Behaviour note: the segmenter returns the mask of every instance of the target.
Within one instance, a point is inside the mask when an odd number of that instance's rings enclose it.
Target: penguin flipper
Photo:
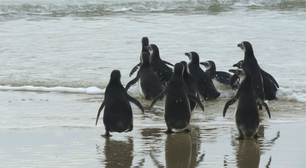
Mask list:
[[[265,78],[269,80],[273,85],[275,90],[278,90],[279,87],[277,83],[275,83],[276,81],[274,83],[272,79],[268,78],[263,76],[263,78]]]
[[[134,79],[129,82],[128,83],[125,88],[125,89],[127,92],[130,87],[131,86],[135,84],[139,79],[140,78],[138,73],[137,75]]]
[[[279,86],[277,82],[272,75],[271,75],[262,69],[260,69],[261,71],[262,76],[264,76],[270,80],[273,84],[277,86],[278,89],[279,87]]]
[[[204,111],[204,107],[199,98],[193,94],[189,92],[188,91],[188,95],[187,95],[189,99],[193,100],[195,102],[199,105],[202,110],[203,111]]]
[[[199,89],[198,88],[196,84],[194,84],[195,92],[196,97],[200,100],[201,100],[200,95]],[[195,83],[195,82],[194,81],[194,83]]]
[[[143,113],[144,113],[144,109],[140,102],[136,99],[132,97],[126,93],[126,95],[127,99],[138,107],[142,112]]]
[[[163,95],[166,90],[165,88],[165,90],[155,97],[152,102],[149,108],[149,112],[153,106],[154,106],[158,99],[162,99],[163,97]]]
[[[142,63],[138,63],[138,64],[134,66],[134,67],[131,71],[129,75],[130,78],[136,70],[137,71],[141,64]]]
[[[264,106],[267,111],[267,112],[269,116],[270,119],[271,117],[271,116],[268,105],[260,98],[258,96],[257,101],[257,102]]]
[[[98,111],[97,117],[96,120],[96,124],[95,124],[97,127],[98,120],[101,112],[105,105],[104,101],[105,103],[105,100],[104,100],[101,105]]]
[[[223,117],[225,117],[226,112],[229,106],[233,104],[237,101],[238,97],[237,94],[236,96],[228,101],[227,102],[225,105],[223,112]]]
[[[171,66],[175,66],[174,65],[168,62],[163,60],[164,63]]]

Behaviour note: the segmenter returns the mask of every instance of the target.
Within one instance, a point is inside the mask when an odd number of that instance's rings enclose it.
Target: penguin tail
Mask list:
[[[243,131],[242,131],[246,138],[253,138],[253,137],[257,132],[254,130],[245,130]]]
[[[121,133],[122,132],[126,131],[129,127],[127,124],[121,121],[118,122],[114,124],[112,129],[113,131]]]
[[[183,121],[176,121],[172,123],[172,128],[177,129],[186,129],[184,128],[188,127],[189,124],[187,122]]]

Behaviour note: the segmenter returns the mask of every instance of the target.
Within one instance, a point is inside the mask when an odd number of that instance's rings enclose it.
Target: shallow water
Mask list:
[[[142,1],[115,1],[95,0],[91,1],[71,0],[0,0],[0,88],[0,162],[3,167],[278,167],[305,167],[305,152],[306,70],[306,18],[305,1]],[[151,102],[141,98],[136,85],[130,88],[129,93],[141,102],[146,111],[144,115],[132,104],[134,115],[134,131],[127,133],[114,133],[109,139],[99,136],[105,132],[101,116],[98,126],[94,126],[98,109],[104,97],[104,92],[109,80],[109,76],[112,70],[119,69],[122,76],[121,80],[124,85],[136,76],[128,77],[130,70],[139,62],[140,41],[143,36],[149,37],[150,43],[155,44],[159,47],[162,59],[172,63],[189,60],[183,53],[193,51],[199,52],[201,61],[214,60],[219,71],[228,71],[234,64],[243,58],[243,53],[236,45],[245,39],[252,43],[256,57],[261,68],[273,75],[280,85],[276,100],[267,102],[273,118],[269,119],[266,110],[260,111],[261,121],[258,140],[237,140],[238,133],[234,121],[234,105],[229,108],[225,118],[221,117],[225,102],[234,96],[235,91],[216,85],[221,94],[217,100],[204,102],[205,113],[197,109],[192,116],[190,133],[165,134],[166,128],[163,116],[163,102],[157,102],[152,111],[148,111]]]
[[[1,136],[0,151],[0,159],[3,167],[107,167],[265,167],[305,167],[305,112],[305,104],[296,102],[278,101],[268,101],[273,119],[269,119],[266,111],[260,111],[260,117],[261,121],[259,131],[260,137],[256,140],[237,140],[238,133],[234,121],[234,107],[230,106],[226,117],[222,118],[222,109],[227,99],[221,99],[217,101],[204,102],[205,112],[197,109],[192,116],[190,133],[165,134],[166,128],[163,117],[163,102],[158,102],[150,112],[147,110],[151,102],[138,98],[146,109],[145,114],[141,114],[137,107],[133,105],[134,115],[134,131],[127,133],[113,133],[111,138],[100,137],[104,132],[104,127],[101,118],[97,126],[94,126],[96,114],[103,97],[94,95],[61,93],[2,91],[0,95],[1,111],[5,111],[2,115],[0,132]]]

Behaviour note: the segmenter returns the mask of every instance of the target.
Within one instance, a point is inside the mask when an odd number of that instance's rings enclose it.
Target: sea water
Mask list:
[[[0,0],[0,115],[0,129],[5,140],[0,153],[0,161],[8,166],[20,165],[31,166],[30,162],[35,162],[37,166],[44,166],[35,160],[35,155],[24,158],[22,153],[40,152],[45,156],[44,161],[52,163],[56,159],[52,159],[45,149],[53,148],[48,141],[43,148],[27,138],[28,145],[19,146],[10,142],[29,134],[35,137],[45,137],[50,131],[51,138],[58,137],[55,145],[62,147],[61,138],[72,138],[65,133],[66,130],[86,132],[90,140],[85,142],[92,145],[92,141],[97,144],[90,156],[95,162],[82,162],[73,166],[112,166],[107,143],[115,146],[114,142],[99,142],[98,136],[105,132],[101,116],[98,127],[94,126],[96,114],[104,98],[104,92],[109,80],[111,71],[117,69],[121,71],[121,81],[124,86],[137,75],[128,76],[130,70],[138,63],[141,49],[141,38],[147,36],[151,44],[156,44],[159,48],[161,58],[173,64],[182,61],[190,61],[183,53],[193,51],[199,54],[201,62],[211,60],[215,62],[218,71],[228,71],[234,64],[243,59],[244,53],[236,44],[248,40],[252,45],[259,65],[276,79],[280,87],[277,93],[277,100],[268,102],[272,116],[270,121],[265,111],[261,114],[263,127],[268,127],[267,131],[274,132],[264,137],[273,137],[279,129],[277,125],[283,128],[285,123],[305,123],[306,81],[306,17],[305,0],[274,0],[262,1],[258,0],[248,1],[243,0],[221,1],[216,0],[206,1],[195,0],[183,1],[146,1],[64,0]],[[216,86],[221,95],[216,101],[204,102],[205,109],[204,113],[197,109],[191,121],[193,133],[190,137],[177,137],[183,139],[195,150],[193,144],[200,144],[196,151],[215,151],[204,144],[208,141],[223,147],[227,153],[217,152],[207,156],[197,166],[205,165],[211,167],[223,165],[224,160],[229,160],[228,167],[237,166],[240,155],[235,158],[230,155],[232,151],[225,142],[232,141],[232,147],[238,150],[245,143],[231,139],[236,133],[233,116],[233,109],[229,108],[226,119],[222,118],[222,112],[225,102],[235,95],[235,91],[221,86]],[[165,151],[168,143],[175,142],[175,138],[162,133],[166,128],[163,117],[163,102],[158,102],[151,112],[147,111],[151,102],[143,99],[138,91],[138,85],[133,85],[128,93],[140,101],[146,110],[145,116],[133,105],[134,115],[134,132],[114,135],[127,144],[133,144],[126,156],[134,156],[133,162],[129,160],[127,165],[142,165],[142,154],[145,159],[144,165],[155,167],[166,165],[171,168],[172,163],[168,163]],[[194,154],[189,154],[190,160],[183,163],[195,167]],[[66,158],[63,154],[57,165],[61,165]],[[66,149],[59,152],[54,150],[54,156],[70,150]],[[305,166],[305,162],[299,160],[293,163]],[[261,150],[265,145],[263,138],[259,144]],[[17,136],[13,137],[7,136],[12,130]],[[305,147],[298,156],[305,156]],[[98,152],[101,160],[93,158]],[[70,146],[73,151],[77,145],[72,143]],[[75,156],[76,161],[86,156]],[[157,142],[161,142],[161,146],[153,146]],[[195,143],[194,136],[201,138]],[[24,149],[28,146],[34,149]],[[305,124],[301,127],[305,130]]]

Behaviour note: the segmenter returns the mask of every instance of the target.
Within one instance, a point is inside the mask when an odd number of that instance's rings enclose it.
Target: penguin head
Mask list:
[[[183,61],[179,62],[184,66],[184,73],[187,73],[188,71],[188,67],[187,69],[188,65],[187,67],[187,62]]]
[[[253,55],[253,51],[251,43],[247,41],[244,41],[240,43],[236,46],[238,47],[242,48],[240,49],[242,50],[246,53],[252,53]]]
[[[148,46],[149,45],[149,41],[148,37],[143,37],[141,41],[142,45],[144,46]]]
[[[148,44],[149,46],[149,41],[148,37],[143,37],[141,41],[142,45],[142,51],[140,52],[145,52],[149,53],[148,49],[147,48]]]
[[[150,53],[150,55],[153,55],[155,57],[159,57],[159,51],[158,47],[154,44],[151,44],[146,47],[147,49]]]
[[[234,66],[232,67],[236,67],[241,68],[242,66],[243,60],[241,60],[237,63],[232,65]]]
[[[184,65],[180,63],[176,63],[174,66],[174,74],[176,75],[183,76],[184,66]]]
[[[199,55],[195,52],[191,52],[187,53],[186,51],[185,55],[188,56],[188,57],[190,61],[190,62],[194,63],[199,64]]]
[[[214,62],[209,60],[209,61],[204,62],[203,64],[207,70],[215,70],[216,69],[215,64]]]
[[[249,78],[250,76],[251,78],[251,75],[249,71],[245,68],[241,68],[243,69],[230,69],[229,72],[232,72],[239,77],[241,82],[245,81],[244,80]]]
[[[144,65],[148,65],[150,62],[149,54],[145,52],[142,52],[141,55],[141,64]]]
[[[110,83],[122,83],[120,82],[121,76],[121,74],[119,70],[114,70],[111,72],[110,79]]]
[[[184,68],[188,67],[187,66],[187,62],[186,61],[182,61],[179,63],[183,64]]]

